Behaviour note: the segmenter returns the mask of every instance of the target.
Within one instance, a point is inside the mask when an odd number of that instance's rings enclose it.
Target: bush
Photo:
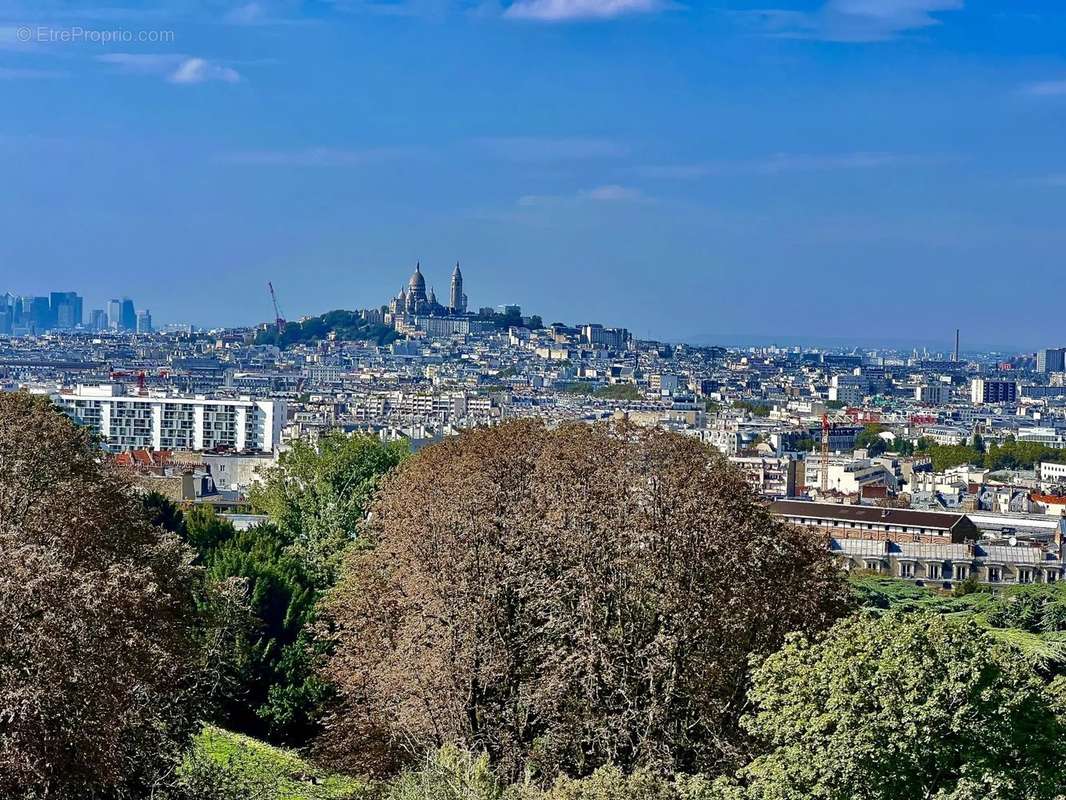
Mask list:
[[[198,736],[178,771],[177,788],[170,793],[173,800],[364,800],[376,796],[371,786],[355,779],[324,773],[293,753],[273,747],[241,735],[230,733],[215,727],[207,727]]]

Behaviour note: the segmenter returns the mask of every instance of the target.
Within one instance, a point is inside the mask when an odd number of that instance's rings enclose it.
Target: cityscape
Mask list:
[[[262,288],[263,305],[271,304],[275,317],[254,327],[201,329],[175,323],[153,331],[151,316],[125,297],[86,314],[76,292],[54,292],[41,297],[3,295],[7,336],[0,339],[0,388],[44,395],[97,437],[103,450],[145,468],[140,480],[179,502],[202,504],[244,520],[259,468],[273,464],[292,441],[314,441],[334,430],[401,443],[415,451],[471,428],[531,417],[549,424],[617,420],[669,430],[706,443],[743,471],[756,491],[791,520],[800,499],[813,502],[802,519],[841,536],[832,543],[843,555],[911,580],[948,587],[971,573],[984,583],[1050,582],[1065,575],[1060,544],[1066,525],[1066,346],[1012,354],[971,352],[962,348],[962,330],[955,330],[952,352],[776,347],[729,348],[637,339],[628,329],[591,322],[546,324],[517,305],[471,307],[466,290],[477,291],[456,262],[450,273],[446,303],[441,303],[418,263],[396,295],[377,307],[285,320],[272,284]],[[966,549],[967,572],[943,563],[918,572],[890,547],[871,558],[868,539],[886,540],[834,519],[834,507],[886,507],[969,517],[987,550]],[[921,529],[910,550],[960,542]],[[1041,546],[1049,559],[1034,573],[1027,560]]]
[[[0,800],[1066,800],[1066,147],[1066,4],[1035,0],[720,0],[0,0]]]

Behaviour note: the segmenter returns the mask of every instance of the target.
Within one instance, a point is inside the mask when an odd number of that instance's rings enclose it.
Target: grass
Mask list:
[[[275,747],[249,737],[208,726],[196,737],[192,751],[182,767],[183,778],[193,785],[225,786],[238,790],[232,794],[266,800],[348,800],[365,798],[372,794],[369,785],[357,779],[321,771],[294,752]]]

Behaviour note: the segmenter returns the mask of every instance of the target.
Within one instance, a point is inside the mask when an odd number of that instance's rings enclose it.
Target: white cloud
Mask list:
[[[124,53],[108,53],[97,56],[96,60],[114,66],[124,73],[149,75],[156,74],[163,74],[172,69],[186,57],[179,54],[146,54]]]
[[[615,184],[601,186],[581,192],[579,197],[598,202],[631,202],[643,199],[643,194],[637,189]]]
[[[224,21],[232,24],[243,25],[249,25],[261,22],[265,17],[265,9],[261,3],[253,1],[233,8],[224,16]]]
[[[1066,188],[1066,173],[1052,173],[1026,182],[1033,185],[1060,188]]]
[[[756,175],[777,175],[787,173],[844,170],[859,170],[934,163],[942,160],[937,158],[884,152],[854,152],[838,154],[800,154],[780,153],[759,159],[728,161],[714,161],[690,164],[656,165],[636,168],[636,172],[645,177],[669,180],[690,180],[719,175],[751,174]]]
[[[185,60],[167,77],[170,82],[178,84],[196,84],[214,80],[230,83],[240,82],[241,78],[238,72],[230,67],[210,62],[202,58],[193,57]]]
[[[964,0],[826,0],[821,7],[812,12],[801,12],[792,10],[772,9],[750,12],[749,16],[754,16],[768,33],[781,36],[843,42],[873,42],[891,40],[907,32],[932,27],[942,23],[936,15],[945,12],[961,10],[964,6]]]
[[[98,61],[114,66],[122,72],[128,74],[156,76],[165,78],[168,82],[185,85],[216,81],[235,83],[241,80],[240,74],[231,67],[207,59],[180,54],[155,54],[109,53],[97,57]]]
[[[1060,80],[1053,80],[1030,83],[1023,87],[1023,93],[1036,96],[1062,96],[1066,95],[1066,79]]]
[[[565,22],[577,20],[610,19],[626,15],[654,13],[665,9],[670,5],[660,0],[516,0],[503,12],[507,18],[548,22]]]
[[[623,203],[650,202],[649,198],[636,188],[614,184],[608,184],[580,191],[572,195],[544,195],[530,194],[521,196],[518,200],[518,205],[524,207],[535,207],[552,206],[590,202],[597,203]]]
[[[399,148],[373,148],[358,150],[321,147],[314,147],[295,150],[264,150],[233,153],[223,156],[222,160],[228,163],[261,166],[326,167],[350,167],[379,162],[410,154],[410,150]]]
[[[629,149],[626,145],[606,139],[588,138],[495,137],[477,139],[476,143],[494,156],[517,161],[538,162],[565,161],[577,161],[593,159],[616,158],[628,155]]]

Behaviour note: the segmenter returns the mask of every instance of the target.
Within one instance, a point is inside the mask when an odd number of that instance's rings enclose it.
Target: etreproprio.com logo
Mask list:
[[[103,44],[142,43],[169,43],[175,40],[174,31],[168,30],[96,29],[79,26],[62,27],[23,25],[16,28],[16,40],[20,43],[80,43]]]

